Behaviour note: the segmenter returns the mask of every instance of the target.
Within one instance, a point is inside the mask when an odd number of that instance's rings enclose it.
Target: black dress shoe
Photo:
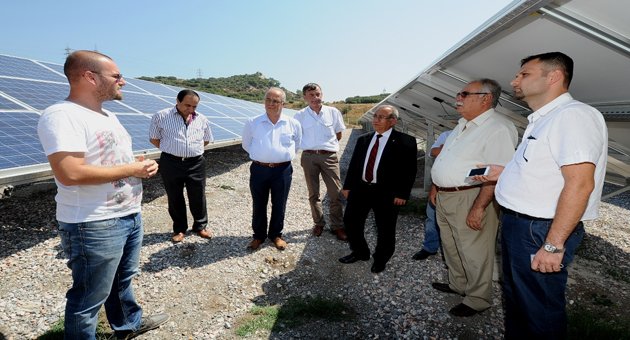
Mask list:
[[[432,285],[433,288],[442,292],[456,294],[460,294],[453,290],[452,290],[448,284],[436,282],[433,282]]]
[[[374,273],[379,273],[385,270],[387,264],[383,263],[374,262],[371,268],[371,272]]]
[[[412,258],[414,260],[424,260],[430,256],[434,255],[438,252],[429,252],[423,249],[413,255]]]
[[[449,310],[450,314],[455,316],[462,317],[468,317],[472,316],[481,312],[474,309],[462,303],[461,303]]]
[[[354,263],[360,260],[363,261],[367,261],[371,258],[370,257],[369,255],[365,256],[360,256],[356,255],[353,253],[349,254],[349,255],[339,258],[339,262],[346,264],[349,264]]]

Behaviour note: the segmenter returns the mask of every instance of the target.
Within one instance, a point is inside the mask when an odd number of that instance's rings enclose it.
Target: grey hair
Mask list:
[[[379,105],[374,111],[375,113],[382,109],[386,108],[390,108],[392,112],[391,111],[390,117],[392,116],[396,118],[398,121],[400,118],[399,111],[394,106],[387,104],[381,104],[383,105]]]
[[[501,92],[501,87],[496,80],[485,78],[475,80],[470,83],[478,83],[482,85],[482,91],[490,93],[492,96],[492,108],[494,108],[498,105]]]
[[[265,97],[267,97],[267,94],[272,91],[277,91],[281,93],[282,102],[285,103],[286,101],[286,94],[284,90],[278,87],[270,87],[266,92]]]

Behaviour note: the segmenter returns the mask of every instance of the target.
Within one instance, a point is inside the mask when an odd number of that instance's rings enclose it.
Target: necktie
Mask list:
[[[373,175],[374,167],[379,146],[379,139],[383,136],[379,134],[378,134],[374,144],[370,152],[365,172],[365,178],[368,183],[371,183],[373,179]]]

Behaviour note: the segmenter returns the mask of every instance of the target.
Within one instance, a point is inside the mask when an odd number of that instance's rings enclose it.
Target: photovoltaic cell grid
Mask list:
[[[6,170],[47,163],[46,159],[37,136],[37,122],[44,109],[53,104],[66,98],[69,92],[69,86],[63,72],[63,65],[3,55],[0,55],[0,172],[2,177]],[[123,89],[123,100],[105,102],[102,107],[115,113],[132,137],[134,152],[157,151],[149,141],[148,131],[151,117],[155,112],[174,105],[177,93],[184,88],[155,83],[138,79],[129,78],[124,80],[128,83]],[[201,101],[197,111],[209,118],[212,128],[215,142],[220,142],[240,140],[243,126],[247,119],[264,113],[264,105],[198,91]],[[285,109],[284,113],[294,115],[296,111]]]

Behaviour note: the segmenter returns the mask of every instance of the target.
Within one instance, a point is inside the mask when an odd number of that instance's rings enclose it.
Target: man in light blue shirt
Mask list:
[[[265,93],[265,107],[266,113],[246,121],[243,132],[242,147],[248,152],[252,163],[250,167],[250,187],[253,203],[252,225],[253,231],[253,239],[247,247],[252,250],[256,250],[268,237],[277,249],[284,250],[287,244],[282,238],[286,205],[291,183],[293,170],[291,163],[301,142],[302,134],[301,127],[298,121],[290,117],[281,114],[286,98],[285,92],[280,88],[272,87]],[[267,219],[267,206],[269,198],[271,194],[271,216],[268,223]]]

